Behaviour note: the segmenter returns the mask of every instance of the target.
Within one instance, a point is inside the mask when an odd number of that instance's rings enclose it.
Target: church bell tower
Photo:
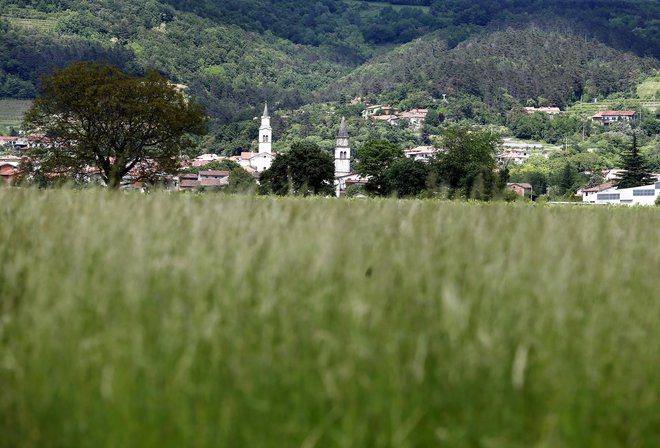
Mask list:
[[[343,176],[350,174],[351,170],[349,138],[346,122],[343,116],[336,142],[335,157],[335,177]]]
[[[272,153],[272,128],[270,124],[270,118],[268,110],[268,106],[266,102],[263,114],[261,118],[261,125],[259,131],[259,153]]]

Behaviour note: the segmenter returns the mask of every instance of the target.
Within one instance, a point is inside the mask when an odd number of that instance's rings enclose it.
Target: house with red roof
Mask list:
[[[592,118],[592,122],[597,123],[601,125],[609,125],[613,123],[620,122],[628,122],[634,120],[636,117],[636,111],[632,110],[609,110],[607,111],[601,111],[595,114]]]
[[[531,184],[527,183],[507,183],[507,190],[511,191],[519,196],[527,198],[532,198],[533,194],[533,188]]]
[[[11,185],[17,180],[19,173],[20,175],[20,170],[16,167],[7,163],[3,163],[5,164],[0,164],[0,183],[5,184]]]
[[[426,118],[428,113],[428,109],[412,109],[401,114],[400,118],[409,122],[411,126],[418,127],[422,126]]]
[[[179,175],[179,179],[178,186],[180,191],[187,191],[205,187],[210,188],[223,188],[227,186],[229,182],[230,171],[220,170],[209,170],[205,171],[201,171],[197,173],[187,173]]]
[[[615,190],[617,181],[611,181],[609,182],[592,187],[582,189],[577,192],[578,196],[582,196],[583,202],[593,203],[597,202],[598,193],[602,193]]]

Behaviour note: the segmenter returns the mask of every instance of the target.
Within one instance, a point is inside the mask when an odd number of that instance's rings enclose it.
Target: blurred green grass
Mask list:
[[[0,447],[152,447],[175,446],[278,447],[561,447],[612,446],[655,447],[660,436],[659,368],[660,210],[652,208],[553,207],[425,201],[243,198],[221,196],[112,194],[100,191],[41,191],[0,188]]]

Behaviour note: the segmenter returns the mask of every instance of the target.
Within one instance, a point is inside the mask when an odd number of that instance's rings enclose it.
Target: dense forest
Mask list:
[[[510,110],[513,102],[541,106],[554,105],[562,108],[585,95],[591,97],[629,90],[643,73],[660,66],[655,58],[642,58],[612,49],[598,42],[568,35],[531,29],[510,29],[473,38],[450,49],[443,40],[432,38],[419,40],[398,49],[359,68],[331,89],[335,94],[339,93],[351,96],[360,95],[383,98],[392,103],[398,103],[412,96],[423,103],[425,98],[439,98],[443,95],[472,95],[503,112]]]

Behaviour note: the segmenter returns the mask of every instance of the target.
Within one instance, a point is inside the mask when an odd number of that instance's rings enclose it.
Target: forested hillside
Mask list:
[[[76,8],[72,10],[54,9],[50,2],[36,3],[37,9],[10,7],[4,2],[3,15],[0,19],[0,97],[29,98],[36,93],[35,86],[40,75],[75,60],[102,59],[116,64],[129,71],[139,72],[148,67],[155,67],[174,81],[189,85],[191,93],[205,105],[211,115],[222,121],[230,121],[251,113],[250,108],[268,98],[284,107],[301,104],[315,90],[347,72],[346,66],[336,63],[327,51],[315,47],[297,45],[269,34],[263,35],[246,31],[236,26],[219,24],[193,15],[179,12],[154,0],[145,0],[138,4],[126,1],[101,0],[93,2],[67,2]]]
[[[359,68],[332,88],[333,94],[360,95],[385,98],[394,104],[412,96],[419,98],[439,98],[443,95],[473,95],[486,103],[503,111],[510,109],[513,102],[559,106],[563,107],[585,95],[591,97],[631,89],[641,74],[659,65],[656,59],[639,57],[612,49],[598,42],[568,35],[531,29],[523,30],[508,29],[468,40],[451,49],[443,41],[436,38],[423,39],[401,47],[389,54]]]
[[[375,1],[365,0],[321,0],[305,2],[294,0],[165,0],[170,4],[180,9],[259,31],[267,30],[298,43],[317,45],[328,45],[350,50],[354,56],[364,54],[363,42],[374,44],[403,43],[433,30],[443,30],[443,37],[451,42],[457,42],[484,28],[534,22],[539,26],[561,22],[562,28],[576,30],[579,34],[595,37],[615,47],[633,50],[640,54],[660,56],[660,6],[657,2],[645,0],[622,0],[615,2],[600,0],[570,1],[562,0],[406,0]]]
[[[39,76],[77,60],[105,60],[137,74],[152,66],[175,82],[188,85],[190,94],[203,104],[214,119],[211,133],[221,141],[235,140],[250,141],[252,128],[246,125],[267,100],[278,110],[295,109],[303,105],[366,95],[374,101],[407,102],[412,106],[443,94],[469,100],[468,110],[482,104],[494,114],[508,109],[513,102],[566,105],[584,95],[602,95],[630,89],[641,73],[658,65],[656,59],[637,56],[660,56],[660,5],[642,0],[608,2],[592,0],[581,2],[522,0],[394,0],[390,1],[322,0],[312,2],[292,0],[94,0],[0,0],[0,98],[32,98],[37,94]]]

